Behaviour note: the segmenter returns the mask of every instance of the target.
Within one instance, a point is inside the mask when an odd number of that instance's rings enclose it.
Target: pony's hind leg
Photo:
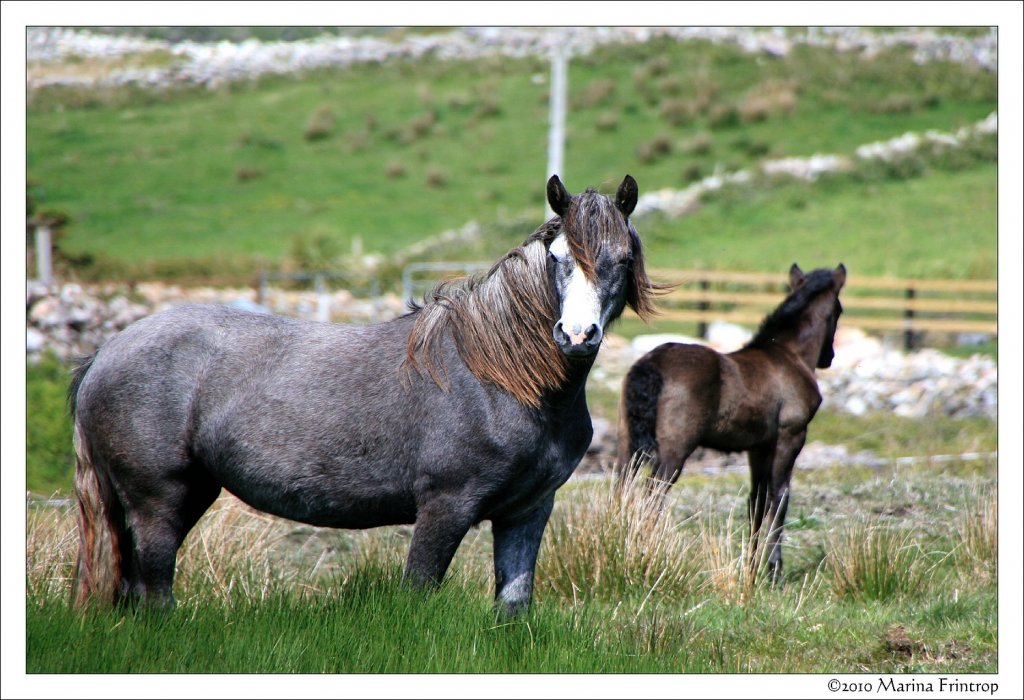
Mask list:
[[[131,538],[130,561],[125,573],[126,577],[122,584],[121,597],[123,603],[151,609],[169,610],[175,606],[172,588],[178,551],[187,534],[218,496],[221,487],[205,473],[193,466],[165,477],[152,476],[146,481],[144,489],[124,489],[127,502],[131,504],[127,514]]]

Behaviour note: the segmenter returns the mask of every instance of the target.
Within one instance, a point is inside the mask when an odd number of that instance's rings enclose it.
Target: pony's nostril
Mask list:
[[[564,337],[566,337],[571,345],[593,344],[595,338],[600,339],[600,328],[595,324],[590,324],[584,329],[579,325],[575,325],[568,331],[563,331]]]

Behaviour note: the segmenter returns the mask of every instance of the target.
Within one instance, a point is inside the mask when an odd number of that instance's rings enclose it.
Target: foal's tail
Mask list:
[[[658,404],[663,385],[663,380],[660,370],[652,363],[641,360],[630,369],[624,380],[620,399],[619,428],[618,468],[623,476],[628,472],[635,472],[643,461],[653,461],[657,459],[658,445],[656,432]]]
[[[92,604],[111,605],[118,601],[122,569],[121,546],[128,538],[123,507],[114,490],[108,475],[102,466],[95,463],[90,447],[87,433],[79,421],[77,400],[80,387],[95,357],[91,356],[73,370],[68,396],[68,401],[74,429],[73,437],[76,457],[75,491],[78,504],[79,549],[72,586],[72,605],[81,608]]]

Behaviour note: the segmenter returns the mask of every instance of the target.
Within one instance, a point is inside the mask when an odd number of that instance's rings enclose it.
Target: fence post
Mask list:
[[[266,296],[267,275],[265,270],[261,269],[256,282],[256,290],[257,303],[261,306],[265,306]]]
[[[371,294],[373,299],[372,312],[372,322],[376,323],[381,320],[381,301],[380,284],[378,279],[376,276],[371,279]]]
[[[48,287],[52,284],[53,280],[52,269],[52,239],[49,226],[42,224],[35,227],[35,241],[37,270],[38,278]]]
[[[329,320],[329,298],[327,293],[323,274],[317,273],[314,278],[317,297],[317,321],[326,322]]]
[[[914,310],[908,305],[904,312],[905,325],[904,336],[904,349],[909,352],[914,349],[915,343],[914,332],[912,328],[912,324],[914,316]],[[915,298],[916,294],[914,287],[909,287],[905,289],[905,299],[909,302]]]
[[[705,319],[701,318],[698,322],[697,333],[700,338],[707,340],[708,329],[708,325]],[[697,307],[698,311],[704,312],[710,310],[710,304],[705,298],[701,298],[698,302]],[[707,292],[711,284],[705,279],[701,279],[698,283],[699,289],[703,292]]]

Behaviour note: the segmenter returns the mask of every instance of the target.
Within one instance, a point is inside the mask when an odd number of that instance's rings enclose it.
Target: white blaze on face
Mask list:
[[[574,265],[563,299],[561,320],[563,330],[573,344],[580,344],[586,340],[585,332],[592,324],[601,327],[601,310],[597,290],[593,282],[587,279],[578,265]],[[572,259],[565,236],[560,234],[550,245],[549,250],[558,260]]]

